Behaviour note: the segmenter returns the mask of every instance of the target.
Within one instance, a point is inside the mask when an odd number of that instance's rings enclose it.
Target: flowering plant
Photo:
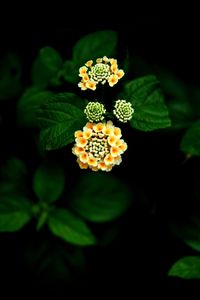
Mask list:
[[[181,142],[181,151],[186,154],[186,161],[193,155],[200,155],[199,144],[199,121],[191,122],[192,110],[181,94],[179,101],[169,101],[164,98],[165,86],[162,90],[158,78],[155,74],[136,76],[133,62],[121,54],[118,48],[118,37],[116,32],[107,30],[91,33],[77,40],[68,59],[61,57],[60,53],[50,47],[45,47],[40,50],[33,63],[31,73],[31,86],[23,88],[19,81],[19,71],[16,76],[17,106],[17,127],[20,133],[19,143],[22,136],[30,142],[33,152],[25,150],[25,160],[10,156],[2,167],[1,176],[0,195],[2,199],[0,206],[0,232],[12,232],[27,228],[26,224],[36,225],[36,230],[42,233],[45,241],[46,227],[57,239],[65,242],[67,256],[67,266],[75,264],[70,254],[71,248],[73,253],[78,253],[79,258],[84,256],[83,247],[95,245],[104,245],[108,228],[113,232],[116,227],[117,219],[123,216],[133,204],[135,189],[137,197],[141,196],[136,187],[133,192],[132,179],[136,164],[140,165],[139,170],[144,177],[143,166],[148,148],[144,150],[144,161],[138,160],[136,136],[140,134],[147,139],[150,148],[152,134],[171,132],[175,129],[188,128]],[[191,241],[193,236],[186,237],[176,224],[172,230],[182,239],[196,250],[200,247]],[[179,263],[172,268],[170,275],[178,274]],[[108,222],[106,229],[99,225],[104,222]],[[195,226],[195,217],[188,220]],[[8,57],[9,64],[13,64],[13,58]],[[6,94],[13,95],[14,87]],[[186,259],[186,264],[193,262],[193,259]],[[21,151],[22,145],[17,155],[22,158]],[[15,68],[19,66],[15,61]],[[185,264],[185,260],[179,262]]]

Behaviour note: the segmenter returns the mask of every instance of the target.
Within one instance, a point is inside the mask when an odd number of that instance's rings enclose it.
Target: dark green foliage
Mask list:
[[[8,53],[8,54],[4,56],[0,62],[0,101],[3,100],[9,99],[9,98],[17,96],[21,91],[22,87],[21,82],[21,75],[22,71],[21,67],[21,63],[17,55],[13,53]]]
[[[67,60],[64,64],[63,73],[64,79],[72,83],[77,83],[79,80],[78,74],[79,72],[79,68],[83,65],[89,60],[94,59],[105,56],[110,57],[114,55],[117,43],[117,36],[116,32],[109,30],[100,31],[89,34],[81,38],[74,46],[72,53],[72,60]]]
[[[27,223],[28,223],[31,218],[31,203],[26,198],[19,196],[10,195],[9,197],[8,195],[6,196],[1,197],[0,206],[0,231],[2,232],[11,231],[15,231],[19,230]]]
[[[34,63],[32,69],[32,79],[33,85],[44,88],[51,84],[54,85],[59,85],[58,76],[60,71],[62,67],[62,58],[61,58],[59,53],[54,49],[50,47],[45,47],[41,49],[40,50],[39,54]]]
[[[192,124],[192,126],[188,129],[183,137],[181,144],[181,150],[187,154],[194,155],[200,155],[200,121],[196,121],[196,122]]]
[[[55,209],[51,211],[48,222],[49,228],[52,232],[52,233],[66,241],[76,245],[83,246],[87,246],[95,244],[95,240],[96,240],[86,223],[66,209]]]
[[[38,111],[38,121],[41,127],[43,127],[40,136],[40,144],[42,149],[49,150],[57,149],[65,146],[70,143],[74,141],[74,132],[77,130],[82,128],[85,122],[85,118],[83,110],[76,106],[76,102],[77,100],[75,95],[70,94],[54,95],[52,101],[42,106]],[[71,104],[72,100],[74,100],[74,104]]]
[[[46,102],[52,97],[53,93],[49,91],[45,91],[38,87],[29,87],[31,88],[27,89],[20,99],[18,103],[18,121],[21,126],[30,127],[37,127],[38,123],[37,124],[36,114],[38,107],[39,107]]]
[[[54,202],[59,199],[64,189],[65,182],[65,178],[63,169],[58,165],[54,163],[44,163],[38,167],[35,173],[33,180],[33,189],[39,200],[45,202],[51,203]]]
[[[198,251],[200,251],[200,219],[197,217],[190,217],[189,220],[184,220],[184,224],[173,224],[172,227],[172,231],[182,240],[189,246],[195,250]]]
[[[94,59],[105,56],[109,57],[113,55],[116,47],[117,41],[117,36],[116,32],[107,30],[108,31],[100,31],[89,34],[80,39],[75,45],[73,49],[73,61],[83,64],[87,61],[93,59]]]
[[[130,204],[131,196],[130,192],[126,185],[116,178],[109,174],[105,174],[101,173],[95,174],[92,173],[82,176],[79,183],[76,187],[72,196],[71,201],[71,207],[81,216],[85,219],[89,221],[96,222],[104,222],[111,221],[119,216],[126,211]]]
[[[164,102],[164,98],[162,93],[158,85],[158,81],[155,76],[147,76],[131,81],[125,85],[125,90],[126,100],[131,102],[135,110],[135,112],[131,121],[131,126],[137,129],[145,131],[150,131],[162,128],[169,127],[171,124],[169,117],[167,108]]]
[[[189,256],[181,259],[174,264],[170,270],[168,274],[170,276],[177,276],[181,278],[188,279],[200,279],[200,257],[196,256]]]

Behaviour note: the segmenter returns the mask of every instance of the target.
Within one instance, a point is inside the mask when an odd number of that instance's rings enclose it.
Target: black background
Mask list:
[[[86,250],[88,264],[83,276],[78,277],[70,286],[62,282],[55,282],[55,286],[41,285],[24,262],[24,246],[37,236],[31,225],[21,232],[13,234],[1,234],[0,243],[0,261],[1,285],[9,292],[14,286],[17,292],[27,287],[32,291],[45,290],[46,295],[51,294],[52,290],[59,295],[68,293],[69,289],[90,291],[94,289],[99,293],[106,290],[130,292],[134,296],[138,291],[142,294],[147,290],[151,293],[166,293],[174,289],[182,291],[188,288],[192,291],[199,289],[199,281],[186,281],[174,278],[168,278],[167,273],[173,263],[180,258],[187,255],[197,254],[174,237],[169,228],[170,222],[193,212],[193,194],[194,184],[193,175],[199,171],[199,159],[195,158],[183,165],[184,156],[179,149],[180,141],[184,131],[170,132],[143,133],[135,131],[133,141],[129,143],[129,151],[122,167],[116,174],[124,179],[134,191],[134,187],[140,187],[146,197],[140,201],[133,199],[133,204],[131,208],[119,222],[121,230],[119,236],[110,246]],[[18,18],[8,14],[1,22],[1,55],[10,51],[18,52],[24,67],[24,83],[29,84],[28,76],[31,64],[40,47],[48,45],[56,48],[65,58],[70,58],[71,48],[75,41],[83,35],[92,31],[104,29],[112,29],[118,32],[121,44],[127,43],[130,53],[143,57],[149,64],[166,68],[182,79],[187,84],[199,84],[199,52],[200,48],[198,44],[199,30],[199,22],[195,19],[188,24],[185,19],[180,20],[149,15],[143,16],[135,15],[129,22],[98,17],[96,20],[86,13],[82,15],[83,23],[79,24],[76,19],[71,21],[63,19],[56,22],[56,18],[48,18],[40,23],[37,17],[29,19],[29,15]],[[34,170],[36,159],[31,152],[31,142],[27,150],[23,139],[27,133],[21,133],[19,140],[12,122],[8,121],[1,130],[1,164],[10,155],[17,154],[28,162],[30,167]],[[1,109],[3,114],[8,111],[8,104],[2,104]],[[11,112],[15,119],[15,104],[13,103]],[[132,132],[127,131],[127,137]],[[130,176],[128,173],[131,167]]]

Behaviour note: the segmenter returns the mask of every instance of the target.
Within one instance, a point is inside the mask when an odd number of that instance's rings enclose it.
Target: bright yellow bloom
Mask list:
[[[118,76],[114,74],[113,74],[109,77],[108,82],[111,87],[113,87],[118,81]]]
[[[89,139],[91,137],[92,133],[92,129],[88,128],[85,128],[83,132],[83,137],[87,139]]]
[[[84,67],[79,68],[79,76],[82,77],[87,74],[87,72],[88,68],[86,66],[82,66]]]
[[[72,153],[78,157],[77,161],[81,169],[89,168],[94,171],[99,171],[97,170],[106,171],[110,171],[114,165],[118,165],[122,162],[121,155],[127,148],[127,145],[121,137],[122,136],[120,128],[114,126],[112,122],[108,121],[107,123],[91,123],[89,122],[84,126],[83,131],[79,130],[75,132],[75,144],[72,149]]]
[[[102,63],[102,58],[97,58],[96,61],[96,63]]]
[[[86,163],[81,162],[79,158],[77,160],[78,163],[80,168],[83,169],[87,169],[88,168],[88,164]]]
[[[92,60],[87,61],[84,66],[82,66],[79,70],[79,76],[81,77],[81,81],[77,84],[81,89],[82,90],[86,90],[88,89],[95,90],[97,85],[101,83],[103,86],[107,81],[110,87],[113,87],[124,75],[124,71],[120,69],[118,69],[118,65],[117,60],[112,58],[107,58],[109,57],[105,56],[102,58],[98,58],[96,59],[96,63],[94,65]]]
[[[80,154],[79,158],[81,162],[86,163],[87,163],[88,159],[88,154],[85,152],[84,152]]]
[[[121,79],[124,75],[125,74],[123,70],[121,69],[122,70],[118,70],[115,74],[117,75],[118,79]]]
[[[80,138],[76,138],[76,142],[78,147],[84,147],[87,143],[87,139],[83,137],[78,137]]]
[[[116,63],[111,65],[111,70],[113,73],[117,73],[118,71],[118,65]]]
[[[85,64],[87,67],[91,67],[93,63],[93,60],[90,60],[85,63]]]
[[[96,83],[93,81],[88,80],[86,83],[86,88],[88,88],[92,90],[96,90]]]
[[[78,85],[81,89],[82,90],[86,90],[87,89],[86,84],[86,82],[82,81],[78,83]]]

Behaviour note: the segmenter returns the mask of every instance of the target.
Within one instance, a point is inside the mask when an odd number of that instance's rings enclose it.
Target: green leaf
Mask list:
[[[0,100],[4,100],[17,96],[20,92],[22,88],[20,80],[21,80],[21,74],[22,72],[21,67],[21,63],[17,55],[13,53],[8,53],[10,54],[5,55],[0,62]]]
[[[87,246],[95,244],[96,240],[95,238],[88,227],[85,222],[80,219],[69,211],[64,209],[54,209],[51,213],[49,217],[48,223],[49,227],[53,234],[61,238],[67,242],[77,245],[82,246]]]
[[[39,106],[45,103],[52,97],[53,93],[49,91],[44,91],[37,87],[32,87],[27,89],[20,99],[18,105],[18,123],[22,126],[30,127],[34,127],[37,126],[37,122],[36,113]]]
[[[192,248],[197,251],[200,251],[200,219],[196,217],[190,217],[190,219],[186,221],[185,219],[184,222],[185,223],[175,224],[171,225],[171,228],[174,233],[182,240],[183,240],[185,244],[186,244]]]
[[[100,31],[89,34],[81,38],[75,45],[73,49],[73,60],[76,64],[80,65],[85,62],[89,60],[104,56],[105,55],[109,57],[111,57],[113,54],[115,50],[117,43],[117,33],[113,31],[109,30],[104,30],[106,31]],[[78,72],[77,75],[78,77]]]
[[[125,184],[124,184],[118,179],[106,173],[106,174],[101,173],[95,174],[90,173],[81,178],[79,184],[76,186],[75,191],[71,196],[71,207],[81,216],[87,220],[94,222],[106,222],[115,219],[125,212],[128,207],[129,207],[131,198],[130,192]]]
[[[13,196],[7,196],[1,197],[0,202],[0,232],[10,232],[19,230],[27,223],[28,223],[31,218],[31,205],[29,201],[25,198],[24,197],[12,195]]]
[[[27,170],[25,165],[24,162],[17,158],[13,157],[9,159],[8,159],[6,163],[1,167],[0,174],[0,195],[25,195],[26,185],[25,187],[25,182],[27,174]]]
[[[125,92],[128,101],[131,101],[135,111],[131,120],[131,124],[134,128],[145,131],[150,131],[162,128],[169,127],[171,124],[169,117],[167,108],[164,102],[163,93],[162,95],[161,91],[158,86],[158,81],[155,76],[150,75],[132,81],[125,85]]]
[[[63,103],[57,97],[58,102],[49,103],[43,106],[38,112],[38,121],[43,128],[45,128],[41,131],[40,138],[40,145],[42,149],[51,150],[60,148],[65,146],[70,143],[74,140],[74,132],[79,129],[83,127],[85,123],[85,116],[82,110],[78,107],[72,104],[68,103]],[[70,101],[74,98],[69,93],[70,97],[66,98]]]
[[[167,107],[168,105],[169,114],[172,121],[172,127],[175,129],[179,129],[184,128],[190,126],[194,118],[194,112],[191,105],[188,100],[182,99],[173,99],[168,103]]]
[[[200,257],[196,256],[189,256],[181,259],[174,264],[170,270],[168,274],[170,276],[177,276],[181,278],[188,279],[200,279]]]
[[[5,180],[17,182],[15,181],[21,181],[21,179],[24,179],[27,173],[26,164],[25,166],[24,162],[19,159],[15,157],[11,157],[11,158],[7,160],[7,161],[2,167],[0,171],[0,178],[4,179]]]
[[[48,211],[42,211],[38,218],[37,227],[36,225],[36,230],[39,231],[44,225],[47,221],[48,217]]]
[[[71,83],[78,83],[79,79],[78,75],[79,73],[79,67],[81,66],[77,66],[76,63],[71,60],[67,60],[67,62],[66,60],[63,66],[63,76],[65,80]]]
[[[198,122],[193,123],[191,127],[188,129],[183,137],[181,144],[181,150],[187,154],[196,155],[200,155],[200,121],[196,121]]]
[[[60,54],[54,49],[50,47],[45,47],[41,49],[40,50],[39,55],[35,61],[32,68],[32,81],[34,85],[44,87],[48,86],[52,79],[53,81],[62,67],[63,62]]]
[[[35,173],[33,181],[33,188],[35,193],[40,200],[40,201],[47,202],[54,202],[59,199],[64,189],[65,181],[64,170],[58,164],[52,163],[44,163],[38,167]]]

